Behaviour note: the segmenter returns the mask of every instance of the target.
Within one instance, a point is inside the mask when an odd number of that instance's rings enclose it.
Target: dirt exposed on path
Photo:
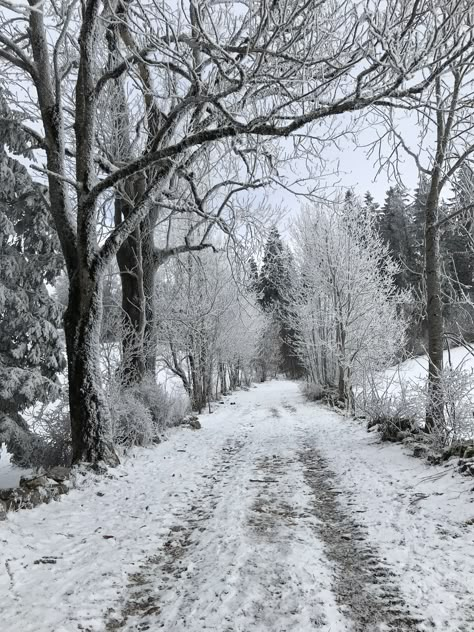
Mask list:
[[[334,570],[333,590],[338,608],[348,624],[347,630],[351,632],[421,632],[422,618],[411,612],[405,603],[397,584],[397,577],[367,539],[364,529],[347,513],[340,502],[336,478],[311,441],[304,437],[302,449],[284,457],[278,454],[259,454],[248,474],[246,493],[249,499],[245,531],[254,541],[256,546],[275,553],[273,562],[269,560],[264,588],[268,601],[264,606],[250,599],[246,606],[248,615],[263,629],[274,632],[271,628],[275,621],[288,621],[308,598],[293,571],[285,566],[285,559],[294,533],[302,527],[314,532],[314,540],[323,543],[325,553]],[[233,502],[228,490],[250,447],[251,437],[245,436],[230,438],[216,456],[214,468],[202,477],[202,485],[186,511],[176,513],[176,522],[163,546],[156,554],[145,559],[128,579],[126,600],[120,611],[109,611],[107,631],[129,630],[146,631],[165,627],[160,615],[163,604],[169,605],[176,591],[177,604],[175,612],[192,612],[200,599],[200,586],[194,585],[196,578],[191,559],[201,546],[218,503]],[[287,473],[295,468],[300,471],[307,501],[305,508],[293,501]],[[249,558],[249,567],[238,575],[235,598],[239,603],[239,589],[245,594],[245,575],[250,579],[256,571],[252,566],[260,563]],[[309,616],[311,630],[322,630],[327,623],[315,601],[314,616]],[[223,622],[220,632],[235,631],[231,621]],[[295,415],[297,409],[284,406],[285,412]],[[194,629],[189,620],[182,629]],[[196,558],[204,560],[202,551]],[[226,534],[221,534],[225,546]],[[271,410],[271,417],[278,419]]]
[[[228,440],[222,449],[211,475],[204,475],[201,489],[189,511],[184,515],[177,515],[177,524],[170,529],[169,535],[162,549],[156,554],[145,559],[140,565],[139,570],[128,577],[128,596],[119,613],[110,609],[105,629],[109,632],[121,630],[125,628],[140,631],[153,630],[156,625],[156,618],[161,610],[160,596],[167,591],[173,591],[175,582],[187,573],[186,558],[189,551],[199,540],[199,534],[206,530],[206,525],[222,495],[218,489],[245,443],[245,436],[238,439]],[[198,598],[199,587],[195,587],[195,595],[189,595],[190,600]],[[161,578],[158,587],[156,581],[157,577]]]
[[[325,544],[327,557],[334,563],[336,571],[334,591],[339,606],[353,623],[353,632],[380,632],[384,630],[390,630],[394,632],[416,632],[421,631],[422,618],[410,612],[397,585],[397,577],[367,539],[363,528],[347,515],[338,500],[340,494],[334,474],[314,446],[308,442],[298,455],[303,465],[305,480],[312,492],[313,497],[311,503],[314,513],[318,520],[315,524],[316,533]]]

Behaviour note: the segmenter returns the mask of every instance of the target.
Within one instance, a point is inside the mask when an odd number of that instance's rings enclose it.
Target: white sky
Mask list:
[[[375,163],[375,158],[367,156],[366,150],[361,147],[356,147],[348,142],[339,151],[334,149],[325,152],[325,167],[324,174],[316,182],[320,187],[320,191],[316,192],[323,198],[332,198],[339,190],[343,193],[348,189],[352,189],[361,198],[368,191],[372,194],[376,202],[382,207],[386,193],[390,186],[394,186],[398,183],[384,171],[378,173],[378,167]],[[306,199],[279,188],[276,188],[268,192],[269,201],[273,206],[283,205],[285,211],[283,225],[285,225],[298,210],[307,203]],[[403,164],[399,164],[400,177],[410,196],[418,185],[418,172],[411,158],[406,156]],[[303,168],[299,162],[297,168],[293,170],[292,177],[298,176],[303,177]]]
[[[353,188],[358,195],[363,195],[366,191],[370,191],[379,205],[383,203],[387,189],[397,183],[393,179],[389,180],[386,173],[382,172],[377,176],[378,167],[374,165],[374,158],[368,158],[364,149],[349,146],[346,150],[340,152],[338,157],[340,166],[340,177],[342,186],[349,188]],[[404,185],[411,191],[417,187],[418,183],[418,173],[412,160],[408,156],[404,162],[401,175]]]
[[[305,178],[313,171],[310,182],[316,190],[315,194],[324,199],[330,199],[337,193],[352,189],[362,198],[368,190],[376,200],[382,206],[387,190],[401,181],[410,196],[418,186],[419,173],[414,160],[401,149],[399,153],[395,169],[398,176],[398,181],[393,172],[389,173],[380,165],[382,161],[391,155],[393,148],[387,140],[380,141],[380,146],[376,144],[380,136],[384,136],[386,129],[381,120],[369,115],[359,116],[359,123],[351,123],[349,118],[339,117],[330,122],[323,122],[313,129],[313,133],[321,138],[336,138],[337,142],[326,144],[323,148],[320,143],[315,142],[315,154],[307,159],[290,160],[280,170],[280,175],[286,177],[287,184],[299,178]],[[405,116],[397,116],[396,123],[397,132],[403,135],[404,140],[413,151],[419,153],[420,137],[416,119]],[[272,205],[283,204],[287,211],[286,217],[290,216],[308,201],[304,198],[295,195],[281,188],[277,187],[268,194]],[[279,144],[288,149],[289,157],[293,152],[293,141],[280,139]],[[369,151],[375,142],[374,151],[369,156]],[[345,129],[350,130],[348,134],[343,134]],[[316,154],[320,148],[320,159]]]

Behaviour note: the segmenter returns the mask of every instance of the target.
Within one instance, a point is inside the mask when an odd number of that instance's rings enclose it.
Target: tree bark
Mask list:
[[[203,399],[201,389],[201,383],[193,353],[189,353],[188,360],[190,367],[192,390],[192,394],[191,401],[192,409],[200,413],[203,407]]]
[[[77,220],[72,210],[65,178],[67,170],[65,164],[65,134],[61,98],[61,87],[48,49],[47,34],[42,11],[31,10],[29,18],[31,49],[34,62],[33,81],[36,89],[45,135],[49,193],[51,210],[65,259],[69,282],[69,302],[64,318],[68,371],[73,462],[84,461],[94,463],[118,464],[118,459],[114,450],[111,434],[109,409],[101,388],[99,352],[99,337],[101,322],[103,268],[96,265],[97,246],[95,236],[96,203],[84,205],[83,200],[94,183],[93,152],[95,114],[94,81],[92,74],[93,44],[98,7],[90,5],[82,23],[80,39],[80,62],[75,94],[76,101],[75,124],[77,160],[76,175],[81,192],[77,197]],[[30,0],[32,5],[37,5],[36,0]]]
[[[100,273],[92,274],[86,269],[77,271],[70,283],[68,307],[64,317],[64,324],[68,361],[69,398],[73,456],[73,463],[84,462],[96,463],[101,462],[110,465],[116,465],[119,461],[113,447],[110,413],[101,385],[100,373],[99,342],[102,308],[102,279]]]
[[[338,399],[342,402],[346,403],[346,396],[347,392],[344,362],[345,356],[345,334],[344,327],[340,321],[337,326],[336,341],[338,353],[338,357],[337,361],[338,365]]]
[[[122,357],[121,380],[124,385],[139,383],[145,376],[144,338],[145,326],[145,310],[143,290],[143,270],[141,252],[140,228],[136,228],[123,243],[117,253],[116,258],[120,273],[122,296],[122,315],[123,319],[122,346]],[[115,217],[117,226],[128,214],[129,206],[118,196],[115,201]]]
[[[156,320],[155,287],[155,280],[158,269],[158,265],[155,256],[155,247],[154,232],[156,225],[158,214],[158,209],[156,206],[141,224],[143,275],[143,291],[145,303],[145,327],[144,336],[145,368],[146,374],[155,378],[157,357],[156,348]]]
[[[432,182],[426,205],[425,216],[425,248],[427,317],[429,365],[428,376],[428,402],[426,412],[426,429],[430,431],[444,420],[442,387],[441,378],[443,367],[443,338],[444,334],[442,304],[441,287],[440,252],[440,233],[438,223],[438,214],[439,202],[438,179],[436,172],[432,178]]]
[[[156,371],[155,300],[155,281],[157,266],[155,254],[154,233],[158,210],[154,208],[134,232],[124,241],[116,256],[118,266],[120,270],[124,332],[122,347],[123,353],[122,380],[127,385],[140,383],[148,376],[155,377]],[[115,223],[117,227],[134,209],[118,194],[115,201]],[[137,195],[137,187],[132,185],[128,188]]]

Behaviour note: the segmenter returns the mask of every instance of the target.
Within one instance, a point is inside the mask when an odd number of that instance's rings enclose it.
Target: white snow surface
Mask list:
[[[399,389],[401,383],[414,386],[422,386],[427,378],[428,368],[428,359],[427,355],[421,355],[402,362],[395,366],[388,369],[383,372],[382,384],[388,387],[390,392]],[[474,356],[472,352],[464,347],[456,347],[449,350],[445,350],[443,354],[444,367],[450,366],[454,369],[462,370],[473,375],[474,382]]]
[[[388,629],[451,632],[473,632],[474,624],[474,482],[455,473],[452,467],[431,467],[403,452],[402,446],[380,444],[376,434],[369,434],[361,424],[303,400],[296,383],[276,380],[230,396],[210,414],[201,415],[202,430],[178,429],[167,441],[151,449],[140,449],[104,477],[78,474],[79,486],[58,502],[13,514],[0,525],[0,629],[4,632],[56,632],[163,629],[169,632],[264,632],[377,632]],[[323,514],[318,514],[317,488],[308,484],[308,470],[301,459],[302,451],[315,449],[335,476],[331,480],[339,509],[364,531],[365,543],[387,567],[408,609],[421,620],[416,627],[361,627],[337,586],[341,571],[324,534]]]
[[[5,446],[0,444],[0,489],[12,488],[18,486],[21,477],[30,474],[33,470],[25,468],[20,468],[11,463],[11,456],[8,452]]]

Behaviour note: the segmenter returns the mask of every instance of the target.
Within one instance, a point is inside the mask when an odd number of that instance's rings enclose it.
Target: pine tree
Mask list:
[[[22,444],[29,429],[22,415],[24,410],[38,401],[45,402],[57,395],[57,375],[64,367],[64,359],[58,330],[61,325],[61,310],[48,293],[47,284],[54,281],[62,265],[57,237],[54,231],[43,187],[33,182],[26,168],[9,154],[6,149],[28,158],[28,141],[18,126],[19,117],[7,109],[0,93],[0,135],[4,142],[0,146],[0,410],[0,442],[4,441],[17,462],[22,462]]]
[[[291,252],[284,245],[278,230],[273,226],[266,243],[262,267],[257,284],[258,300],[263,310],[268,313],[273,313],[274,319],[279,323],[280,341],[280,369],[289,376],[294,377],[301,375],[302,369],[295,351],[295,332],[288,324],[288,312],[289,308],[288,299],[291,282],[291,271],[293,264]]]
[[[453,185],[454,196],[449,204],[445,206],[445,215],[462,212],[451,219],[445,224],[441,244],[445,266],[451,279],[451,284],[458,295],[472,292],[474,272],[473,231],[474,205],[474,174],[472,168],[466,163],[459,171]]]
[[[258,286],[258,299],[260,304],[264,310],[272,309],[282,303],[284,299],[284,286],[286,274],[284,248],[279,231],[276,227],[272,227],[266,243],[262,266],[259,277]]]
[[[396,284],[401,289],[407,288],[413,281],[413,272],[414,258],[413,243],[410,234],[411,226],[406,193],[401,187],[390,187],[386,194],[386,198],[378,216],[378,231],[382,238],[389,247],[390,254],[394,259],[400,263],[401,268],[399,273],[396,277]]]

